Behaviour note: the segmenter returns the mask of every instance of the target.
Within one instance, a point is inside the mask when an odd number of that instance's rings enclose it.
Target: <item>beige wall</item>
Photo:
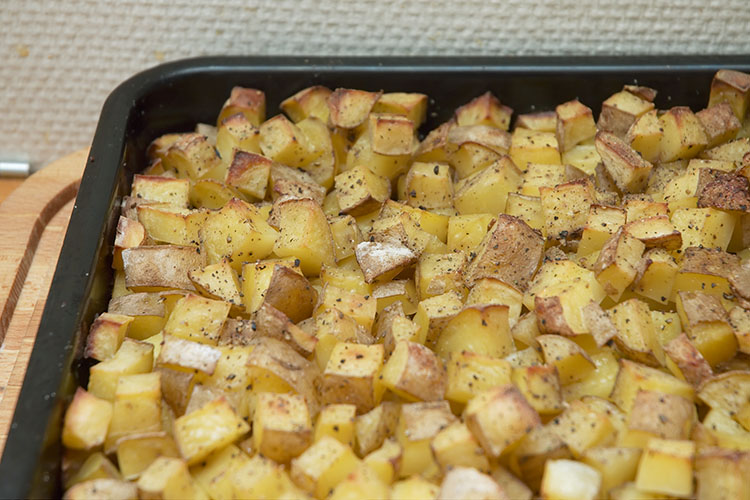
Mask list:
[[[231,0],[227,1],[203,0],[0,0],[0,159],[29,159],[37,166],[89,143],[103,99],[119,82],[138,71],[164,61],[205,54],[408,55],[609,54],[683,53],[688,54],[750,53],[750,11],[745,0],[495,0],[375,0],[358,2],[343,0]]]

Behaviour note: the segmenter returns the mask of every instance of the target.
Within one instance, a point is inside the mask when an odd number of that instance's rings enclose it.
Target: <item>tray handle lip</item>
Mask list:
[[[123,160],[126,144],[126,131],[137,101],[155,87],[198,73],[226,73],[247,71],[356,72],[417,72],[422,73],[447,72],[527,74],[610,72],[702,72],[724,68],[750,70],[750,55],[694,56],[661,55],[657,56],[629,56],[407,57],[205,56],[179,60],[155,66],[128,78],[112,91],[103,104],[88,160],[40,324],[0,465],[0,498],[28,497],[39,472],[37,465],[50,430],[34,424],[41,418],[47,421],[54,411],[62,411],[62,400],[57,394],[65,380],[63,374],[69,367],[75,334],[80,329],[84,305],[93,283],[93,273],[101,245],[107,244],[101,234],[109,216],[108,209],[114,201],[115,179]],[[95,229],[100,233],[99,238],[86,237]],[[54,332],[72,332],[68,338]],[[15,454],[22,454],[28,459],[16,460]],[[70,262],[83,264],[78,268]],[[105,184],[110,190],[100,190]]]

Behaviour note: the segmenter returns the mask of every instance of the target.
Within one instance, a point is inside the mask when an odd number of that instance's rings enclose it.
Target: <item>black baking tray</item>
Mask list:
[[[135,75],[115,89],[104,104],[38,332],[0,466],[0,498],[60,497],[61,416],[79,380],[88,376],[80,361],[84,337],[95,315],[107,309],[112,279],[111,253],[121,197],[127,193],[133,174],[145,167],[145,149],[152,140],[163,133],[192,130],[196,122],[213,123],[224,100],[235,85],[259,88],[267,93],[268,117],[276,113],[281,99],[312,84],[373,90],[425,92],[431,99],[425,131],[448,119],[456,107],[489,89],[517,113],[554,108],[556,104],[578,97],[598,114],[600,103],[626,83],[650,86],[660,90],[655,103],[660,109],[683,104],[697,110],[706,106],[711,78],[717,69],[728,68],[750,71],[750,56],[701,57],[660,56],[654,57],[481,58],[394,58],[206,57],[165,64]]]

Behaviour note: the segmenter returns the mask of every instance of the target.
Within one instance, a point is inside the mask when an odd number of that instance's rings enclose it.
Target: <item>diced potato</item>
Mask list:
[[[63,497],[66,500],[87,500],[92,498],[101,496],[114,500],[130,500],[139,496],[139,491],[135,484],[117,479],[105,478],[99,478],[82,482],[75,485],[66,491]]]
[[[711,377],[713,373],[711,367],[700,352],[684,333],[682,333],[664,345],[664,351],[667,357],[666,364],[672,373],[676,376],[685,380],[697,387],[705,380]]]
[[[327,100],[332,91],[324,86],[316,85],[302,90],[282,101],[280,108],[296,123],[310,116],[314,116],[326,123],[329,115]]]
[[[360,90],[338,88],[328,97],[329,119],[331,125],[342,128],[349,129],[353,129],[365,122],[374,105],[382,95],[382,92],[368,92]]]
[[[292,479],[298,487],[314,495],[319,499],[325,498],[341,480],[356,469],[361,462],[350,448],[335,439],[326,436],[313,444],[298,457],[292,460],[290,472]]]
[[[370,411],[356,417],[355,423],[356,445],[356,450],[359,456],[364,456],[375,450],[381,446],[387,437],[393,435],[399,420],[400,410],[400,406],[394,402],[385,401]]]
[[[707,147],[710,148],[734,139],[741,127],[741,123],[738,119],[729,103],[725,102],[721,102],[716,104],[712,105],[696,114],[706,133],[708,141]]]
[[[117,227],[114,245],[112,266],[114,269],[123,270],[122,251],[127,248],[137,247],[145,243],[147,234],[146,229],[139,221],[120,216]]]
[[[167,432],[160,431],[151,433],[129,435],[120,439],[117,444],[117,461],[119,469],[125,479],[130,480],[138,478],[143,471],[160,456],[179,458],[179,452],[173,439]]]
[[[476,439],[465,424],[460,422],[455,422],[436,434],[432,441],[431,447],[436,460],[443,470],[447,471],[455,467],[472,467],[484,471],[489,471],[489,462],[483,450]]]
[[[697,480],[696,498],[700,500],[725,500],[736,499],[747,500],[750,496],[750,491],[747,487],[747,473],[750,468],[750,453],[725,450],[714,448],[706,450],[702,450],[695,458],[695,472]]]
[[[645,448],[651,438],[668,439],[688,439],[694,419],[694,406],[692,401],[681,396],[651,391],[638,391],[628,418],[628,431],[621,441],[621,445],[641,448]]]
[[[218,211],[210,213],[199,232],[202,247],[209,264],[215,264],[227,258],[234,271],[240,271],[243,262],[265,258],[273,250],[277,235],[276,231],[266,223],[260,212],[253,206],[234,198]]]
[[[162,427],[161,402],[161,373],[156,372],[121,376],[118,381],[113,407],[112,416],[104,445],[105,451],[116,450],[118,440],[125,436],[160,431]]]
[[[553,365],[543,365],[539,366],[531,366],[514,368],[512,374],[512,379],[514,384],[533,408],[539,413],[543,415],[547,414],[556,414],[563,410],[563,402],[560,387],[560,379],[558,375],[557,368]]]
[[[544,242],[540,235],[519,218],[501,214],[485,236],[477,250],[477,254],[467,267],[465,278],[467,284],[472,285],[481,278],[496,278],[510,285],[523,292],[528,288],[529,282],[536,272],[544,250]]]
[[[729,318],[719,299],[714,296],[700,292],[682,291],[677,293],[676,307],[682,324],[691,341],[712,367],[724,361],[731,359],[737,353],[737,340],[729,322]]]
[[[488,91],[456,109],[455,116],[456,123],[460,126],[480,124],[493,126],[504,130],[508,130],[510,120],[513,110],[507,106],[501,104],[498,98]]]
[[[649,390],[682,396],[692,401],[694,397],[694,390],[691,385],[657,369],[624,359],[619,359],[620,368],[610,398],[620,409],[628,413],[632,410],[638,391],[643,390]]]
[[[400,471],[400,477],[407,477],[413,474],[422,474],[425,478],[435,477],[440,474],[440,469],[431,450],[430,444],[433,438],[442,430],[457,420],[450,410],[448,403],[444,401],[438,402],[426,402],[406,404],[402,405],[398,425],[395,432],[396,439],[403,449],[402,464]]]
[[[147,469],[143,471],[137,482],[139,498],[187,499],[207,499],[208,497],[194,481],[190,475],[186,462],[178,458],[166,457],[162,456],[153,461]]]
[[[513,132],[509,154],[515,164],[520,168],[525,169],[528,163],[560,164],[561,160],[559,151],[558,142],[554,132],[549,132],[537,131],[516,127]]]
[[[437,499],[441,487],[423,478],[419,475],[415,475],[394,483],[391,489],[391,499],[396,500],[429,499]]]
[[[91,367],[88,387],[88,391],[94,396],[110,401],[114,400],[118,380],[122,376],[150,372],[153,366],[153,345],[128,338],[125,338],[114,356]]]
[[[273,247],[274,253],[280,257],[295,257],[300,259],[303,272],[308,276],[318,276],[323,265],[331,265],[335,262],[334,245],[333,239],[329,225],[319,205],[309,199],[302,200],[288,200],[278,205],[278,209],[279,231],[278,238]]]
[[[311,444],[313,435],[310,415],[304,397],[294,394],[260,393],[256,395],[257,400],[253,420],[253,446],[259,453],[280,463],[284,463],[301,454]]]
[[[367,455],[363,461],[379,478],[384,484],[391,484],[398,475],[400,470],[402,455],[403,453],[401,445],[392,439],[387,439],[380,448]]]
[[[391,391],[407,400],[418,401],[437,401],[443,399],[447,383],[446,373],[442,363],[430,349],[421,344],[407,341],[401,341],[395,343],[395,349],[382,370],[382,383]]]
[[[268,186],[272,163],[273,161],[259,154],[242,151],[234,151],[225,181],[227,184],[246,196],[257,199],[264,199]]]
[[[503,357],[515,351],[515,347],[510,331],[508,316],[509,306],[495,304],[482,306],[476,305],[465,307],[444,326],[438,338],[435,348],[436,353],[443,359],[447,359],[451,354],[466,351],[480,353],[495,357]]]
[[[598,470],[588,465],[570,460],[561,459],[547,461],[541,486],[541,495],[542,499],[569,500],[593,500],[598,497],[601,484],[601,475]]]
[[[212,169],[220,160],[213,146],[206,137],[200,134],[192,133],[182,134],[179,139],[171,145],[163,159],[163,165],[166,170],[175,170],[178,178],[185,179],[197,180],[202,177]]]
[[[503,156],[497,161],[483,169],[457,182],[454,187],[453,204],[460,215],[489,213],[494,216],[503,211],[506,205],[508,193],[517,191],[522,181],[521,173],[516,165],[509,157]]]
[[[598,129],[613,133],[616,137],[624,138],[626,134],[636,120],[648,112],[654,109],[654,104],[647,100],[626,90],[614,94],[605,100],[602,104],[602,109],[597,124]]]
[[[85,347],[84,356],[101,361],[110,358],[116,353],[122,343],[130,323],[135,319],[129,316],[105,312],[95,319],[90,328]]]
[[[510,384],[512,373],[511,364],[505,360],[471,352],[453,352],[447,362],[447,375],[448,383],[445,398],[454,403],[460,405],[467,403],[477,394],[496,386]]]
[[[181,455],[186,462],[191,465],[198,462],[211,453],[238,439],[250,429],[249,425],[239,417],[224,398],[219,398],[205,405],[199,409],[176,419],[174,423],[174,437]]]
[[[441,500],[470,500],[480,498],[484,500],[505,500],[509,498],[505,492],[500,486],[491,476],[482,473],[471,467],[463,467],[459,466],[449,470],[443,479],[438,497]]]
[[[653,165],[646,160],[633,148],[613,134],[599,131],[596,136],[595,146],[607,171],[621,191],[629,193],[641,192],[645,187]]]
[[[370,346],[344,342],[340,342],[334,348],[324,371],[322,385],[320,389],[322,400],[328,404],[337,403],[356,404],[359,413],[368,411],[375,407],[380,401],[385,388],[380,377],[381,368],[384,356],[384,349],[382,345],[376,344]]]
[[[107,479],[122,480],[123,476],[115,465],[101,452],[95,452],[90,454],[83,463],[80,468],[65,484],[66,488],[77,484],[98,479]]]
[[[601,478],[600,492],[604,494],[625,483],[634,480],[637,472],[638,465],[641,455],[641,450],[636,448],[622,447],[596,447],[585,451],[582,458],[583,462],[599,471]]]
[[[314,441],[318,441],[325,436],[330,436],[353,448],[354,447],[355,437],[356,406],[351,404],[330,404],[322,409],[318,416],[315,426],[314,435]]]
[[[220,126],[225,119],[237,113],[242,113],[253,125],[257,126],[264,120],[265,116],[266,103],[265,94],[260,90],[235,86],[232,89],[229,97],[223,106],[217,120],[217,126]]]
[[[579,143],[594,137],[597,129],[593,119],[592,110],[576,99],[556,106],[556,113],[557,117],[556,124],[556,136],[561,153],[567,151]]]
[[[467,425],[481,444],[487,454],[492,457],[498,457],[505,449],[513,444],[540,424],[539,415],[529,404],[520,392],[513,385],[503,385],[480,393],[469,401],[464,412],[464,418]]]
[[[553,188],[540,188],[540,195],[545,221],[545,226],[548,239],[566,240],[582,232],[585,226],[590,207],[595,202],[594,185],[589,179],[580,179],[557,185]]]
[[[632,283],[636,276],[638,264],[645,249],[645,244],[637,238],[621,228],[610,237],[601,249],[594,268],[597,278],[611,299],[617,301],[628,286]]]
[[[750,102],[750,77],[748,74],[733,70],[722,69],[717,72],[712,80],[709,101],[709,107],[721,102],[727,102],[731,107],[736,117],[741,120],[745,117],[746,111]]]
[[[123,250],[122,254],[126,287],[136,292],[149,292],[176,289],[194,290],[194,287],[188,276],[189,271],[203,266],[203,260],[197,248],[190,246],[159,245],[157,246],[145,246],[135,247]]]
[[[302,497],[303,493],[298,491],[284,469],[271,460],[260,455],[256,455],[236,466],[230,475],[234,497],[243,498],[282,498],[286,493],[291,498]]]
[[[625,224],[626,220],[626,214],[624,210],[619,208],[594,204],[590,206],[586,222],[577,251],[577,255],[582,256],[588,255],[594,252],[601,250],[604,245],[619,228]]]
[[[62,433],[62,442],[67,448],[76,449],[92,449],[104,443],[113,413],[113,407],[111,402],[97,397],[81,388],[78,388],[70,405],[65,414]]]
[[[618,332],[614,338],[616,345],[632,359],[651,366],[662,366],[666,360],[655,329],[648,305],[639,299],[633,298],[620,303],[610,310],[610,316]]]
[[[643,453],[640,461],[636,478],[636,485],[640,490],[665,494],[681,498],[690,498],[693,494],[693,464],[695,453],[695,443],[690,441],[674,440],[651,439]]]
[[[390,195],[390,184],[388,180],[374,173],[366,165],[357,165],[335,177],[335,190],[341,212],[356,216],[367,214],[379,208]]]
[[[393,92],[393,93],[383,93],[373,106],[372,112],[377,113],[389,113],[406,116],[410,120],[417,126],[421,125],[425,120],[428,101],[428,96],[420,93],[413,93]]]
[[[595,368],[595,364],[584,350],[576,344],[573,340],[557,335],[541,335],[535,338],[542,350],[546,364],[555,366],[559,375],[560,382],[563,384],[580,381]]]
[[[163,330],[165,334],[188,340],[212,345],[216,345],[221,328],[229,313],[231,305],[226,302],[209,299],[191,294],[189,294],[178,300]]]

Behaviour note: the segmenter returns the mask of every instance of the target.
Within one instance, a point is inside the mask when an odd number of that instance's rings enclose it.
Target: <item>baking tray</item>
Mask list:
[[[655,57],[503,58],[352,58],[206,57],[164,64],[134,76],[115,89],[104,104],[80,188],[54,276],[0,466],[0,498],[60,497],[61,417],[77,383],[87,381],[87,366],[81,360],[82,345],[93,318],[107,307],[112,274],[110,267],[111,250],[121,197],[127,193],[133,174],[145,167],[145,150],[150,141],[163,133],[192,130],[196,122],[213,123],[224,100],[235,84],[265,90],[269,117],[276,113],[281,99],[311,84],[372,90],[426,92],[431,98],[425,132],[449,118],[455,108],[489,89],[518,113],[553,108],[556,104],[578,97],[598,114],[600,103],[626,83],[646,85],[660,90],[656,100],[658,109],[685,104],[697,110],[706,106],[711,78],[717,69],[728,68],[750,71],[750,56],[693,57],[661,56]]]

